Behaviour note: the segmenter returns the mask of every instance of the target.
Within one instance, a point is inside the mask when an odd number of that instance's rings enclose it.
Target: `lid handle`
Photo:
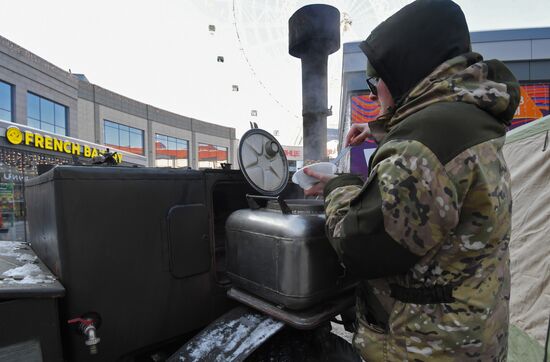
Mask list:
[[[279,152],[279,147],[276,142],[272,141],[273,140],[269,140],[264,144],[266,154],[271,158],[275,157]]]
[[[265,200],[273,200],[277,201],[280,207],[283,214],[292,214],[292,211],[286,202],[279,196],[275,196],[255,195],[247,194],[246,197],[250,208],[255,210],[260,208],[260,206],[257,202],[256,199]]]

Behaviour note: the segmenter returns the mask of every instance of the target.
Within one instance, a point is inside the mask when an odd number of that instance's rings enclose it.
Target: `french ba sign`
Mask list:
[[[5,135],[10,144],[19,145],[23,144],[32,147],[71,155],[82,156],[88,158],[93,158],[105,153],[105,151],[86,145],[82,145],[78,143],[62,139],[47,135],[44,135],[26,130],[22,132],[17,126],[11,126],[6,129]],[[118,153],[113,155],[118,164],[122,161],[122,155]]]

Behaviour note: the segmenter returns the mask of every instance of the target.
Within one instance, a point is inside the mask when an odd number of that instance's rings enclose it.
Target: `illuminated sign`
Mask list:
[[[9,142],[15,145],[25,144],[24,145],[46,150],[63,153],[71,155],[82,156],[88,158],[93,158],[103,154],[107,151],[102,151],[87,145],[83,145],[67,140],[60,139],[46,135],[43,135],[29,131],[22,132],[19,128],[12,126],[7,128],[5,136]],[[122,160],[122,155],[117,153],[112,156],[119,164]]]
[[[509,130],[547,115],[550,114],[550,83],[543,83],[525,84],[521,86],[521,94],[520,103],[516,111]]]
[[[284,150],[286,155],[290,157],[301,157],[302,154],[301,150]]]
[[[515,115],[514,113],[514,118],[528,118],[537,119],[542,117],[543,115],[541,111],[537,106],[526,90],[525,91],[524,86],[520,87],[521,92],[520,103],[516,110]]]
[[[283,149],[288,160],[302,160],[303,156],[303,150],[301,146],[283,146]]]

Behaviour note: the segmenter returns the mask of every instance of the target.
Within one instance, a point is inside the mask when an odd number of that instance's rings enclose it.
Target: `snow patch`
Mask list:
[[[35,256],[28,254],[20,254],[16,259],[20,262],[28,263],[32,263],[36,262],[37,258],[37,256]]]
[[[254,349],[278,330],[279,330],[284,323],[268,318],[264,320],[256,315],[249,314],[215,327],[191,343],[185,348],[189,353],[188,355],[192,361],[201,360],[208,358],[212,358],[211,353],[215,350],[221,349],[224,352],[213,360],[220,361],[223,359],[233,360],[242,355]],[[185,361],[185,357],[180,355],[178,360]]]
[[[236,321],[231,321],[224,326],[220,326],[214,329],[200,340],[200,344],[196,344],[192,345],[192,351],[189,355],[194,359],[198,359],[203,356],[209,353],[213,348],[218,347],[224,342],[223,333],[226,328],[231,328],[235,325]]]
[[[10,269],[4,272],[3,274],[4,276],[17,278],[18,277],[23,278],[27,276],[31,276],[33,273],[37,274],[41,273],[41,270],[38,265],[29,263],[22,266]]]
[[[276,321],[271,319],[267,319],[262,322],[251,332],[243,343],[233,352],[230,360],[238,357],[242,353],[249,349],[253,348],[260,345],[264,341],[273,334],[274,330],[275,331],[281,328],[282,322]]]
[[[21,253],[16,251],[25,247],[26,245],[25,244],[21,242],[5,241],[0,241],[0,256],[11,257],[17,257],[21,255]]]
[[[53,283],[55,279],[52,276],[43,274],[38,274],[40,275],[32,276],[27,276],[21,280],[19,280],[15,281],[15,284],[36,284]]]
[[[21,266],[10,269],[2,273],[3,278],[0,278],[0,284],[36,284],[53,283],[56,279],[52,276],[43,272],[37,264],[28,263]],[[22,258],[28,260],[32,259],[34,263],[37,258],[27,254],[21,254],[23,255],[27,255],[27,258]]]

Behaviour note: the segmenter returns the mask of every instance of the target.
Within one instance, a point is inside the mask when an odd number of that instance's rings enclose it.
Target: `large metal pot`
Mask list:
[[[325,235],[325,219],[323,203],[319,200],[270,200],[265,207],[259,207],[254,200],[259,197],[251,197],[253,208],[235,211],[229,218],[226,224],[227,242],[228,274],[235,287],[243,289],[276,304],[293,309],[305,309],[336,294],[346,286],[343,269],[340,265],[336,255]]]
[[[227,246],[226,251],[228,276],[232,280],[234,287],[263,298],[272,303],[296,310],[307,308],[336,294],[345,287],[344,270],[339,263],[336,254],[325,235],[324,201],[301,199],[283,200],[278,194],[285,188],[289,178],[288,165],[283,149],[272,135],[262,129],[252,129],[242,136],[239,148],[239,165],[246,179],[261,195],[247,195],[250,208],[238,210],[231,214],[226,223]]]

